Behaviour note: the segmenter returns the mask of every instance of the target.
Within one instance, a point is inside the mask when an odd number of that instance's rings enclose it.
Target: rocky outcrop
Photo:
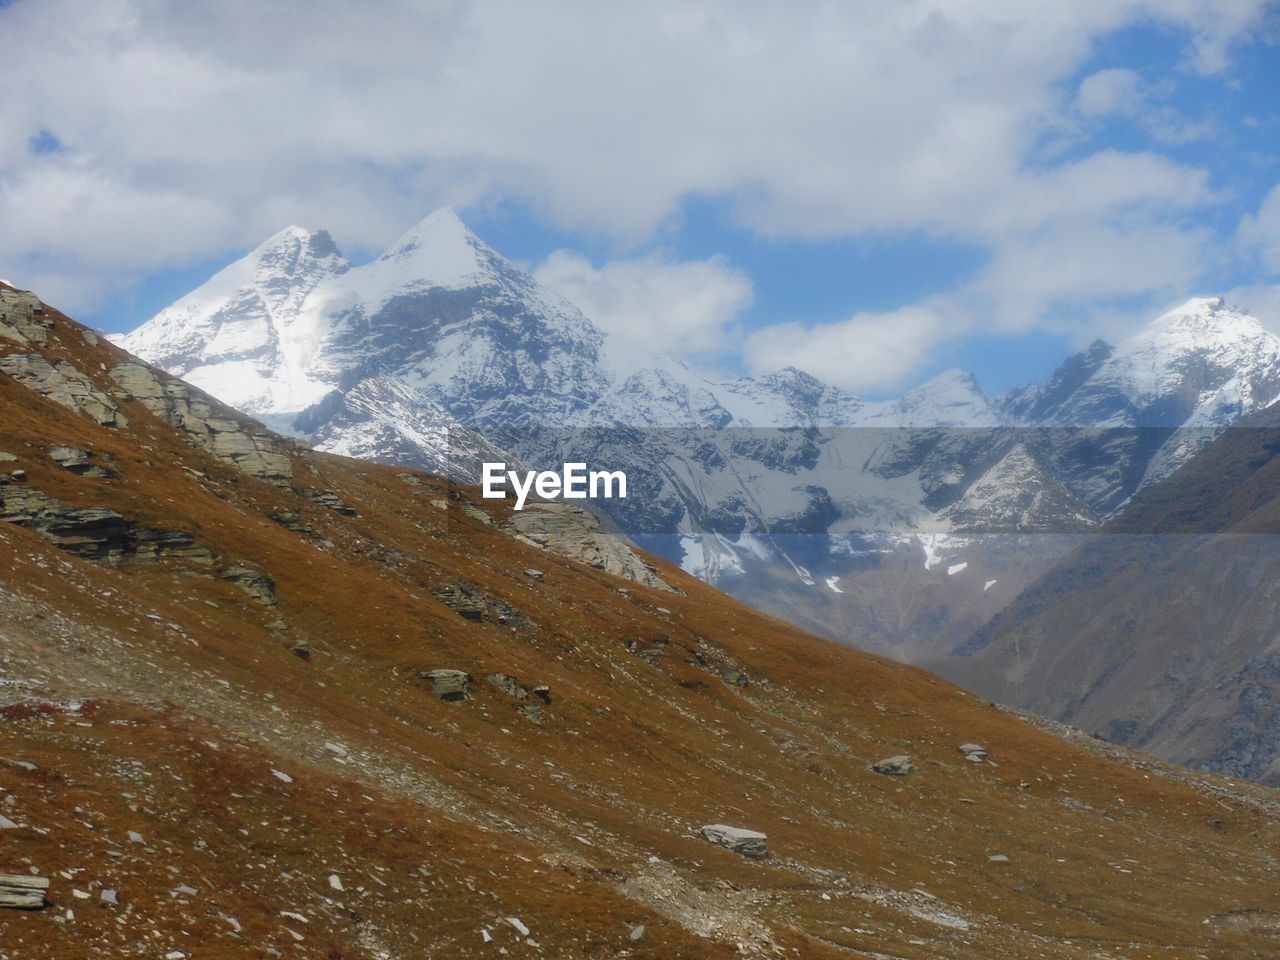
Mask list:
[[[96,456],[91,450],[60,445],[47,448],[47,455],[64,470],[82,476],[101,478],[116,477],[117,471],[112,467],[94,462]]]
[[[464,618],[476,622],[491,620],[504,625],[523,626],[530,624],[529,619],[513,607],[499,600],[485,596],[472,585],[465,583],[444,583],[436,586],[431,592],[434,597]]]
[[[457,702],[469,699],[471,695],[470,690],[473,678],[463,670],[444,668],[439,668],[419,673],[418,678],[431,682],[432,692],[442,700]]]
[[[500,692],[519,702],[515,704],[516,711],[535,724],[541,725],[547,722],[547,714],[543,708],[551,703],[550,687],[544,684],[527,689],[513,676],[500,673],[493,673],[485,677],[486,682]]]
[[[40,346],[47,344],[49,331],[53,325],[51,318],[46,314],[45,307],[35,295],[27,291],[0,290],[0,336],[24,344],[34,344]]]
[[[140,363],[128,362],[115,367],[109,372],[127,398],[139,401],[154,415],[177,427],[212,454],[251,475],[280,485],[288,483],[292,477],[292,465],[284,443],[274,435],[253,430],[247,422],[232,416],[206,395],[182,381]]]
[[[269,514],[270,519],[284,528],[307,537],[317,538],[321,536],[320,531],[313,526],[305,522],[301,513],[289,510],[278,510]]]
[[[485,677],[486,681],[501,692],[513,698],[520,700],[528,700],[529,692],[512,676],[495,672]]]
[[[75,410],[103,426],[117,428],[127,427],[127,419],[111,399],[96,386],[94,382],[67,360],[61,360],[52,365],[41,354],[9,354],[0,357],[0,372],[7,374],[27,388],[65,407]]]
[[[50,880],[46,877],[18,874],[0,874],[0,908],[35,910],[43,908],[46,903],[45,895],[50,885]]]
[[[897,755],[883,759],[871,765],[871,769],[877,773],[890,776],[906,776],[914,772],[916,768],[910,756],[904,755]]]
[[[768,858],[767,838],[766,834],[746,829],[719,824],[704,825],[700,831],[703,837],[749,859],[764,859]]]
[[[606,531],[598,518],[584,510],[557,503],[529,504],[525,509],[514,513],[505,525],[505,529],[553,553],[581,562],[610,574],[670,592],[677,592],[657,576],[653,568],[637,555],[622,538]]]
[[[959,750],[964,756],[967,761],[978,763],[986,762],[988,755],[986,749],[980,745],[971,743],[960,744]]]
[[[210,568],[214,559],[212,552],[196,543],[192,534],[181,531],[155,529],[130,522],[115,510],[99,508],[74,508],[53,499],[36,489],[12,482],[11,478],[0,475],[0,519],[33,530],[60,548],[83,558],[114,563],[150,563],[172,559],[199,568]]]
[[[356,516],[358,512],[332,491],[309,488],[297,488],[297,492],[309,500],[327,509],[344,516]]]
[[[546,714],[541,705],[536,703],[521,703],[516,706],[516,710],[527,719],[536,724],[541,725],[547,722]]]
[[[255,601],[265,606],[276,606],[276,588],[274,579],[267,574],[246,564],[240,563],[225,568],[218,574],[218,578],[234,584]]]

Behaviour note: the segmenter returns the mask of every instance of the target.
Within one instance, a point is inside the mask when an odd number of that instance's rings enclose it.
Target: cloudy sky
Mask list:
[[[1049,5],[1016,0],[880,0],[876,2],[460,2],[193,2],[189,0],[0,0],[0,275],[106,329],[129,329],[286,224],[328,229],[353,260],[367,258],[436,207],[452,204],[480,236],[582,305],[599,324],[710,367],[760,371],[791,364],[870,396],[894,392],[952,365],[973,368],[989,391],[1042,375],[1068,350],[1098,335],[1114,339],[1187,294],[1224,292],[1280,330],[1280,11],[1259,0],[1083,0]]]

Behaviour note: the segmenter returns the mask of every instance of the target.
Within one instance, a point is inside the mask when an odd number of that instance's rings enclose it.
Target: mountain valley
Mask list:
[[[509,508],[424,472],[337,457],[269,432],[194,388],[130,356],[29,295],[4,290],[0,343],[4,601],[0,606],[1,825],[7,882],[41,890],[41,910],[0,909],[0,956],[28,959],[98,955],[388,957],[1010,957],[1150,956],[1220,960],[1273,956],[1280,922],[1280,807],[1267,789],[1187,771],[994,706],[926,673],[807,634],[737,603],[674,566],[613,541],[612,556],[632,559],[629,579],[558,554],[511,530]],[[560,518],[561,543],[578,521]],[[608,537],[587,524],[576,537]]]
[[[1115,347],[1099,341],[1067,361],[1047,380],[988,399],[970,374],[953,370],[895,400],[868,403],[792,368],[756,378],[717,379],[605,333],[578,310],[485,245],[448,209],[429,216],[368,265],[351,266],[325,233],[290,227],[118,342],[233,406],[323,450],[431,471],[474,483],[485,459],[556,468],[572,459],[626,470],[639,496],[597,504],[632,541],[750,604],[833,639],[934,669],[1005,699],[1008,688],[984,677],[1029,669],[1033,682],[1053,686],[1056,668],[998,663],[982,667],[969,655],[1008,604],[1208,447],[1216,436],[1280,398],[1280,341],[1255,319],[1215,298],[1198,298],[1167,312]],[[1060,689],[1052,695],[1008,694],[1015,702],[1179,759],[1246,776],[1265,776],[1266,764],[1239,761],[1185,731],[1152,738],[1138,733],[1146,724],[1078,710]],[[1201,681],[1225,684],[1245,660],[1268,655],[1261,637],[1226,669],[1204,664]],[[1090,642],[1106,663],[1109,628]],[[1266,728],[1275,712],[1264,710],[1251,726]]]

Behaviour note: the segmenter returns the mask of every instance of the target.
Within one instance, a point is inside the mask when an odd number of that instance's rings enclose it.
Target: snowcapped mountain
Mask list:
[[[1057,428],[1049,453],[1067,485],[1101,517],[1119,509],[1138,491],[1164,478],[1203,449],[1219,432],[1250,412],[1265,407],[1280,394],[1280,339],[1262,327],[1257,318],[1229,306],[1220,298],[1194,298],[1159,317],[1114,348],[1100,341],[1062,365],[1048,381],[1012,391],[996,401],[996,407],[1010,423]]]
[[[447,207],[421,221],[367,265],[350,265],[325,232],[288,227],[120,341],[121,345],[245,411],[329,449],[439,469],[448,463],[451,431],[471,453],[484,449],[483,435],[525,458],[551,455],[546,431],[521,437],[520,430],[593,428],[732,430],[818,428],[817,436],[698,438],[628,438],[633,454],[595,444],[592,452],[665,465],[651,493],[682,502],[679,522],[660,510],[672,532],[767,530],[806,515],[830,531],[952,529],[962,522],[1040,527],[1068,517],[1088,523],[1117,509],[1139,488],[1167,474],[1235,418],[1280,396],[1280,341],[1251,317],[1212,299],[1190,300],[1114,348],[1100,342],[1068,361],[1048,380],[988,401],[969,372],[950,370],[896,400],[870,404],[792,368],[756,378],[718,380],[601,331],[574,306],[490,249]],[[1018,487],[1040,491],[1029,500],[1015,495]]]
[[[201,387],[216,390],[229,404],[256,415],[268,415],[291,403],[293,380],[305,380],[306,351],[300,348],[305,336],[297,321],[310,295],[324,282],[344,275],[351,267],[325,231],[311,233],[299,227],[290,227],[274,235],[247,256],[218,272],[213,278],[160,313],[137,331],[118,340],[131,351]]]
[[[722,381],[701,375],[674,358],[656,354],[603,332],[566,300],[543,287],[480,241],[449,208],[425,218],[370,264],[353,267],[335,248],[327,233],[289,227],[118,342],[133,353],[169,368],[241,409],[274,422],[301,415],[335,391],[347,391],[367,376],[391,374],[445,406],[456,419],[479,427],[624,425],[650,427],[724,427],[994,425],[997,417],[970,375],[952,370],[897,401],[871,405],[791,367],[759,378]]]
[[[553,461],[564,442],[554,431],[595,427],[649,428],[647,439],[593,438],[590,450],[597,462],[625,463],[651,473],[649,491],[659,504],[623,518],[643,532],[697,533],[707,526],[739,532],[813,520],[827,525],[837,517],[830,492],[836,490],[851,523],[919,521],[926,489],[905,470],[885,471],[879,449],[902,440],[893,433],[901,425],[995,424],[995,414],[970,375],[951,372],[892,403],[869,404],[791,368],[756,379],[717,380],[604,333],[564,299],[542,287],[476,238],[450,209],[429,216],[366,266],[351,266],[324,235],[294,227],[282,232],[119,342],[133,353],[161,364],[239,408],[333,451],[439,469],[450,462],[450,437],[465,436],[471,451],[482,449],[482,433],[523,459]],[[690,437],[684,430],[739,431],[780,427],[822,428],[834,432],[820,443],[798,435]],[[874,494],[846,487],[855,462],[875,463],[878,471],[859,474],[881,488]],[[878,427],[867,434],[839,436],[845,427]]]
[[[999,398],[1001,410],[1022,423],[1053,426],[1178,428],[1223,427],[1280,395],[1280,339],[1263,328],[1256,317],[1226,305],[1222,298],[1195,298],[1159,317],[1114,349],[1100,341],[1066,363],[1047,383],[1028,386]]]
[[[989,400],[969,372],[950,370],[893,401],[870,403],[791,368],[755,378],[719,379],[604,332],[572,305],[487,246],[448,208],[426,217],[369,264],[351,265],[322,230],[286,229],[118,342],[126,349],[189,380],[235,407],[331,451],[473,477],[478,459],[506,459],[551,466],[569,458],[626,469],[636,495],[611,507],[623,529],[730,589],[758,603],[751,569],[787,570],[792,583],[814,591],[866,569],[889,550],[925,551],[922,575],[946,577],[951,591],[970,579],[987,599],[1012,588],[1024,560],[1004,547],[1000,567],[980,583],[974,537],[1000,533],[1083,532],[1121,507],[1140,489],[1172,471],[1236,418],[1280,396],[1280,341],[1249,316],[1211,299],[1191,300],[1114,347],[1100,342],[1069,360],[1049,379]]]

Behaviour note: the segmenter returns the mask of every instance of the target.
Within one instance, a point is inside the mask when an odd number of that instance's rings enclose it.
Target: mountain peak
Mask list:
[[[1191,298],[1153,320],[1143,332],[1149,335],[1161,331],[1211,331],[1234,335],[1248,335],[1255,336],[1264,332],[1259,320],[1248,312],[1227,304],[1222,296]]]
[[[1230,354],[1263,345],[1270,351],[1280,350],[1280,339],[1265,329],[1257,318],[1248,312],[1227,304],[1222,297],[1196,297],[1188,300],[1158,317],[1128,340],[1120,344],[1119,353],[1175,350],[1180,352],[1208,350],[1216,354]]]
[[[1211,316],[1227,308],[1224,298],[1220,296],[1207,296],[1205,297],[1192,297],[1176,307],[1155,319],[1152,323],[1157,324],[1170,319],[1186,316]]]
[[[294,224],[284,228],[266,239],[236,264],[259,264],[276,260],[283,256],[293,260],[300,256],[310,259],[319,260],[330,257],[342,258],[341,252],[326,229],[314,231],[302,226]]]
[[[950,389],[958,388],[967,391],[982,394],[974,373],[960,368],[950,368],[938,374],[915,389],[920,390],[937,390],[945,388]]]
[[[439,287],[456,287],[474,284],[477,279],[491,273],[491,261],[498,256],[469,230],[451,207],[443,207],[420,221],[400,236],[377,261],[384,264],[393,264],[417,281],[425,280]]]

